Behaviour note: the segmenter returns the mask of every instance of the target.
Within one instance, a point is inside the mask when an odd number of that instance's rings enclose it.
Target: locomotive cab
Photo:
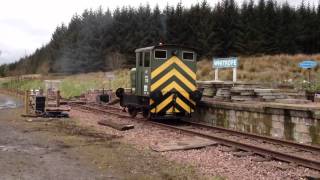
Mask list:
[[[136,67],[131,70],[131,77],[132,93],[127,95],[121,87],[117,91],[117,95],[120,99],[120,105],[128,108],[129,113],[134,117],[139,111],[146,117],[173,117],[190,115],[194,112],[196,105],[200,100],[202,95],[200,91],[197,90],[196,85],[196,52],[191,48],[174,45],[159,45],[144,48],[136,49]]]

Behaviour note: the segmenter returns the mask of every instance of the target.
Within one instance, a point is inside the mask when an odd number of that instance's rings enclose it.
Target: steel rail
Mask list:
[[[74,104],[70,104],[71,106],[80,108],[88,110],[97,112],[101,112],[109,114],[114,115],[120,118],[131,118],[128,116],[119,114],[119,113],[111,111],[108,111],[104,109],[96,108],[91,106]]]
[[[100,104],[92,102],[93,103],[88,103],[87,105],[97,106],[102,108],[106,108],[116,110],[123,110],[119,107],[115,107],[110,105],[104,104]]]
[[[223,132],[226,132],[235,135],[239,135],[246,136],[252,138],[259,139],[265,141],[267,141],[273,143],[277,143],[277,144],[281,143],[281,145],[285,145],[294,147],[302,150],[309,151],[315,151],[320,153],[320,146],[310,145],[297,143],[292,141],[285,140],[271,137],[264,136],[256,134],[243,132],[225,128],[221,127],[213,126],[201,123],[194,122],[185,120],[182,120],[182,121],[191,125],[215,130]]]
[[[149,121],[150,124],[156,125],[160,127],[165,127],[165,128],[177,130],[191,135],[195,135],[206,138],[211,139],[218,142],[219,143],[229,146],[237,147],[239,149],[255,153],[261,155],[288,162],[295,163],[302,166],[318,170],[320,170],[320,161],[318,161],[297,156],[269,149],[265,149],[265,147],[261,147],[241,142],[240,142],[226,138],[217,136],[211,134],[201,133],[196,131],[183,128],[156,122],[151,122]]]
[[[203,133],[192,130],[171,125],[161,123],[152,121],[144,121],[142,122],[150,125],[154,125],[160,128],[176,130],[189,135],[194,135],[210,139],[227,146],[235,147],[242,150],[251,152],[267,157],[271,157],[271,158],[283,161],[293,163],[297,163],[295,164],[299,165],[320,171],[320,161],[318,161],[297,156],[295,156],[291,154],[273,150],[258,146],[229,139],[211,134]],[[135,119],[128,116],[122,115],[102,109],[88,106],[80,105],[76,105],[76,107],[84,108],[88,110],[89,109],[93,111],[111,114],[111,115],[115,115],[119,117],[132,119],[135,120]],[[279,145],[279,140],[278,143]]]

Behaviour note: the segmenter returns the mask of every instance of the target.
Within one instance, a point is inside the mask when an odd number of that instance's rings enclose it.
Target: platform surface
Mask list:
[[[216,100],[212,98],[203,97],[202,100],[205,104],[213,106],[226,107],[237,109],[244,109],[248,108],[253,109],[258,109],[262,110],[267,107],[267,108],[286,109],[294,110],[307,111],[319,111],[320,109],[320,103],[315,102],[303,104],[299,104],[297,103],[293,104],[276,102],[262,102],[252,101],[238,102],[224,101]]]

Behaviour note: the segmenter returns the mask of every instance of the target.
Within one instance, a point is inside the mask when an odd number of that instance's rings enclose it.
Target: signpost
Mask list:
[[[317,62],[313,60],[306,60],[301,62],[300,61],[299,66],[304,69],[309,69],[313,68],[317,66]]]
[[[115,78],[115,77],[114,73],[110,72],[105,72],[105,76],[107,80],[108,78],[109,84],[109,88],[111,91],[112,87],[112,82]]]
[[[233,82],[236,82],[237,80],[237,72],[238,62],[238,58],[236,57],[231,57],[229,58],[214,58],[213,61],[213,67],[215,70],[215,79],[216,81],[219,80],[218,77],[218,73],[219,69],[228,68],[232,68],[233,70]]]
[[[309,75],[308,80],[310,84],[311,78],[311,69],[317,66],[318,63],[316,61],[312,60],[305,60],[301,62],[300,61],[299,66],[300,68],[307,69],[308,71],[308,77]]]

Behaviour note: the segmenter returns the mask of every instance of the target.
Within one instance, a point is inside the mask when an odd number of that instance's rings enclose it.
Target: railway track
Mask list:
[[[201,128],[213,130],[215,131],[228,133],[234,135],[240,135],[248,138],[252,138],[256,140],[264,141],[270,143],[274,143],[288,146],[300,149],[300,150],[314,152],[319,152],[320,154],[320,146],[304,144],[299,143],[291,141],[281,139],[270,137],[260,135],[256,134],[243,132],[225,128],[214,126],[207,124],[183,120],[182,121],[191,125],[192,126],[200,127]]]
[[[166,129],[176,130],[189,135],[194,135],[210,139],[224,145],[255,154],[274,159],[292,163],[320,171],[320,147],[316,146],[301,144],[293,142],[249,133],[241,132],[223,128],[209,126],[205,124],[184,121],[183,125],[173,125],[152,121],[138,121]],[[81,110],[112,115],[121,118],[125,118],[135,120],[141,120],[144,118],[132,118],[118,108],[112,106],[95,104],[81,105],[71,104],[71,106]]]

